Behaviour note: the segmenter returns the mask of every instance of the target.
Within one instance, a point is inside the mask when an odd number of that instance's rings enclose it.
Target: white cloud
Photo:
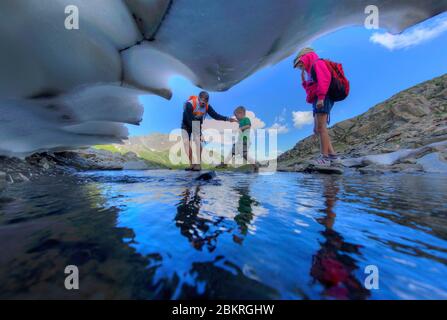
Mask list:
[[[277,130],[277,133],[280,134],[287,133],[289,130],[287,126],[287,125],[276,122],[276,123],[273,124],[269,129]]]
[[[288,132],[290,130],[289,129],[286,122],[286,116],[287,110],[288,109],[284,108],[279,116],[276,116],[273,125],[269,128],[267,129],[277,130],[277,134],[283,134]]]
[[[294,125],[297,128],[301,128],[306,125],[312,124],[314,121],[313,116],[313,112],[311,111],[297,111],[292,113]]]
[[[250,119],[252,127],[250,128],[255,129],[260,129],[265,127],[265,123],[260,119],[256,117],[255,113],[251,111],[247,111],[246,114],[249,119]]]
[[[393,35],[389,33],[375,33],[371,36],[370,41],[374,43],[379,44],[385,47],[390,50],[401,49],[411,47],[430,40],[438,36],[447,30],[447,17],[442,19],[437,19],[432,25],[428,25],[416,27],[408,31],[401,34]]]

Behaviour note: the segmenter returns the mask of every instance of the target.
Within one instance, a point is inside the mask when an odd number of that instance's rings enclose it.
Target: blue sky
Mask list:
[[[321,57],[343,63],[344,69],[351,83],[351,93],[347,100],[335,105],[331,119],[331,125],[360,114],[396,93],[419,83],[447,73],[447,18],[447,12],[420,24],[395,37],[386,34],[385,30],[368,30],[362,27],[351,27],[325,36],[315,41],[311,45]],[[312,125],[305,125],[299,128],[294,126],[293,111],[311,111],[311,106],[305,103],[305,95],[300,83],[300,73],[292,68],[293,56],[275,65],[262,70],[225,92],[211,92],[211,103],[218,112],[230,116],[237,105],[244,105],[266,124],[266,129],[276,123],[282,127],[284,132],[278,135],[278,150],[285,151],[292,147],[301,139],[312,133]],[[144,120],[140,126],[129,126],[130,135],[145,135],[155,132],[169,133],[173,129],[179,128],[184,103],[190,95],[197,94],[200,90],[184,78],[174,77],[170,82],[174,97],[169,101],[156,96],[145,96],[141,98],[145,108]],[[375,35],[376,43],[370,39]]]

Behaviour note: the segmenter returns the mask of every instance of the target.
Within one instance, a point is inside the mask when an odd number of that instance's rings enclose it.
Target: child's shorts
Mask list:
[[[328,116],[328,125],[330,121],[330,113],[334,104],[334,101],[326,97],[324,104],[322,108],[317,108],[317,99],[313,104],[313,116],[315,117],[316,114],[327,114]]]

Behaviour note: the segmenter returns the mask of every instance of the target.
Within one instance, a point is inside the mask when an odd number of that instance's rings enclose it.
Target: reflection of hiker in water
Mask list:
[[[325,287],[323,294],[336,299],[365,299],[369,297],[369,292],[358,279],[355,278],[354,271],[358,268],[355,260],[347,254],[360,254],[359,250],[360,246],[345,242],[342,236],[337,232],[333,228],[335,221],[336,215],[333,209],[339,188],[335,183],[333,177],[328,177],[323,181],[324,189],[324,195],[326,207],[324,211],[325,216],[316,220],[326,228],[321,233],[325,239],[321,244],[321,249],[313,256],[311,272],[311,276]]]
[[[252,206],[258,204],[249,194],[249,190],[247,186],[236,188],[236,190],[240,195],[238,206],[238,213],[234,219],[237,224],[239,228],[240,235],[234,234],[232,239],[237,243],[242,244],[244,238],[247,234],[248,230],[248,226],[249,226],[254,216]]]
[[[200,192],[200,186],[196,186],[193,192],[188,188],[183,192],[181,201],[177,206],[177,214],[175,218],[176,226],[179,227],[182,235],[189,239],[194,248],[200,251],[205,244],[211,253],[216,247],[215,243],[218,237],[223,231],[216,227],[221,223],[224,218],[218,218],[215,222],[201,217],[199,215],[202,200],[199,194]]]

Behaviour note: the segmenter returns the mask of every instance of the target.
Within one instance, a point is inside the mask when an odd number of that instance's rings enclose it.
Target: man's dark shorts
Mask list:
[[[192,132],[192,128],[184,125],[182,123],[181,129],[185,131],[187,134],[189,139],[191,139]],[[200,136],[202,136],[202,129],[200,126]]]

